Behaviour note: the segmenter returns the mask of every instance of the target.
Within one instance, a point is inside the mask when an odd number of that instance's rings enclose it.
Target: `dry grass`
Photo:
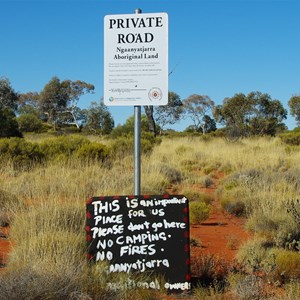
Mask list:
[[[88,290],[93,286],[98,286],[99,299],[155,299],[156,294],[146,295],[141,290],[136,294],[108,293],[104,287],[109,279],[107,275],[103,275],[103,267],[98,267],[92,270],[86,266],[85,258],[84,223],[85,201],[92,196],[133,194],[133,156],[115,160],[110,166],[96,163],[85,164],[75,161],[64,163],[57,162],[44,166],[40,166],[30,171],[15,170],[10,162],[2,162],[0,168],[0,186],[5,195],[1,200],[1,211],[5,210],[12,214],[11,237],[15,244],[11,253],[7,271],[1,275],[0,299],[4,299],[10,293],[13,286],[23,284],[31,286],[31,292],[45,299],[91,299]],[[252,230],[263,235],[263,239],[280,247],[289,242],[288,233],[295,237],[300,236],[298,226],[288,214],[285,209],[288,200],[298,198],[300,186],[300,172],[296,167],[300,162],[300,151],[286,151],[286,147],[276,138],[269,139],[265,138],[249,139],[234,143],[229,143],[222,139],[202,140],[198,138],[182,138],[170,139],[166,138],[156,147],[150,155],[142,157],[142,194],[162,194],[172,186],[174,191],[180,192],[183,184],[187,185],[200,184],[204,187],[209,184],[204,179],[213,177],[212,172],[216,170],[229,175],[223,183],[223,189],[219,196],[234,203],[243,202],[249,218],[248,227]],[[45,296],[39,288],[44,285],[49,289],[49,294]],[[47,277],[52,278],[48,286],[45,282]],[[51,290],[50,285],[57,286],[56,290]],[[268,222],[257,222],[260,220],[271,220]],[[28,300],[34,295],[27,295]]]

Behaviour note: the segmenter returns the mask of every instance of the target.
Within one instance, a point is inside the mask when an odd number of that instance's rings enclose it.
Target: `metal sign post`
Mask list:
[[[141,106],[135,106],[134,109],[134,194],[136,195],[140,195],[141,187],[141,152],[140,148],[141,132]]]
[[[141,141],[141,106],[134,106],[134,194],[136,195],[140,195],[141,191],[141,151],[140,147]],[[134,13],[139,14],[142,12],[141,9],[136,9]]]
[[[141,150],[140,146],[141,142],[141,106],[148,105],[153,106],[168,105],[168,15],[165,13],[151,13],[141,14],[141,9],[136,9],[134,14],[114,15],[107,15],[104,19],[104,104],[111,106],[134,106],[134,195],[141,195]]]

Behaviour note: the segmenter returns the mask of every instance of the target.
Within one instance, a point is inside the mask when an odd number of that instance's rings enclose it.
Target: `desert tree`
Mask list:
[[[4,77],[0,78],[0,109],[10,109],[14,111],[17,109],[19,97],[18,93],[12,88],[10,81],[6,78],[2,78]]]
[[[6,78],[0,78],[0,137],[10,137],[14,136],[21,137],[22,135],[18,128],[18,124],[16,118],[15,112],[17,108],[18,104],[19,96],[15,91],[11,85],[10,81]]]
[[[196,128],[195,125],[190,125],[186,128],[185,128],[184,132],[190,132],[188,133],[198,132],[203,134],[203,128],[204,126],[204,131],[205,133],[209,133],[217,130],[216,123],[214,119],[207,115],[206,114],[203,118],[203,126],[199,128]]]
[[[298,126],[300,125],[300,95],[293,95],[288,102],[288,105],[290,109],[290,114],[294,117],[296,121]]]
[[[268,135],[275,136],[277,133],[287,128],[283,122],[287,117],[287,110],[285,109],[280,101],[276,99],[272,99],[270,95],[265,93],[257,92],[252,92],[247,95],[247,97],[253,106],[252,113],[249,119],[249,127],[251,135]]]
[[[245,95],[241,93],[239,93],[230,98],[225,98],[222,105],[217,105],[214,110],[213,114],[216,121],[221,124],[225,126],[227,135],[235,137],[244,136],[246,133],[246,123],[247,115],[249,114],[251,105],[247,100]]]
[[[155,137],[159,130],[160,131],[168,124],[175,124],[179,119],[182,112],[182,103],[180,99],[179,95],[174,92],[168,92],[168,104],[159,106],[143,106],[148,122],[149,131],[154,134]]]
[[[191,94],[187,99],[183,100],[183,111],[184,115],[192,120],[195,131],[201,131],[204,135],[206,132],[205,116],[210,116],[212,113],[215,105],[213,100],[211,100],[209,96],[196,94]]]
[[[225,126],[226,134],[228,138],[237,138],[252,135],[275,135],[278,130],[282,130],[285,126],[282,122],[287,117],[287,112],[282,105],[279,100],[274,100],[267,94],[259,92],[252,92],[247,95],[240,93],[235,94],[233,97],[223,99],[223,104],[215,107],[214,112],[214,116],[217,122]]]
[[[75,126],[79,127],[79,125],[76,118],[75,109],[81,96],[87,93],[91,93],[94,89],[94,85],[79,80],[73,81],[69,80],[65,80],[61,81],[58,77],[53,77],[44,87],[39,95],[38,100],[39,104],[39,108],[46,118],[47,122],[52,123],[55,129],[60,117],[64,118],[67,112],[72,116]]]
[[[4,109],[0,109],[0,137],[22,137],[22,133],[20,131],[18,127],[18,123],[16,119],[16,117],[14,113],[11,109],[5,108]]]
[[[113,118],[106,105],[102,101],[98,102],[94,101],[90,104],[89,108],[83,111],[86,120],[85,129],[94,133],[106,134],[110,134],[114,127],[114,122]]]
[[[18,115],[29,114],[35,115],[36,116],[40,118],[42,114],[39,108],[39,93],[35,92],[30,92],[26,93],[21,93],[19,99],[18,110],[17,108]]]
[[[155,107],[154,112],[154,120],[160,127],[162,131],[164,127],[169,124],[170,125],[174,124],[179,120],[182,113],[182,101],[180,100],[180,96],[174,92],[169,92],[168,95],[168,103],[167,105],[159,106]]]

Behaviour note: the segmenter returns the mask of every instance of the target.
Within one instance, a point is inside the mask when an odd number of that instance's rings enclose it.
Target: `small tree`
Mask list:
[[[270,95],[259,92],[252,92],[247,95],[239,93],[230,98],[225,98],[222,105],[217,106],[214,111],[214,118],[220,123],[226,126],[226,135],[231,138],[236,138],[251,135],[275,135],[277,131],[281,130],[285,127],[282,121],[286,118],[287,112],[283,107],[279,100],[272,100]]]
[[[11,85],[8,79],[6,78],[0,78],[0,109],[10,109],[14,111],[16,110],[19,98],[19,96],[14,90],[11,86]]]
[[[22,135],[18,128],[18,124],[16,120],[14,112],[17,108],[19,96],[14,90],[11,85],[8,79],[4,78],[0,78],[0,137],[21,137]]]
[[[0,109],[0,137],[22,137],[22,133],[19,131],[18,126],[14,112],[10,109],[6,108],[4,109]]]
[[[203,118],[203,125],[204,131],[205,133],[209,133],[217,130],[216,123],[214,119],[207,115],[206,114]]]
[[[249,127],[251,135],[269,135],[274,136],[278,131],[282,131],[286,126],[282,122],[287,116],[287,112],[279,100],[273,99],[268,94],[259,92],[252,92],[247,95],[247,98],[252,105],[252,112],[249,118]]]
[[[173,92],[169,92],[168,95],[168,103],[167,105],[159,106],[155,107],[154,112],[154,118],[156,122],[160,126],[161,130],[168,124],[172,125],[173,124],[174,124],[179,120],[182,113],[183,108],[182,107],[182,103],[179,95]]]
[[[58,77],[53,77],[45,86],[39,95],[38,99],[40,111],[46,116],[46,120],[53,125],[55,130],[58,122],[62,122],[63,118],[64,118],[66,113],[73,117],[75,123],[77,127],[79,127],[75,116],[74,111],[81,96],[94,90],[94,86],[85,82],[79,80],[75,81],[68,80],[60,81]],[[61,121],[59,117],[63,117]]]
[[[236,93],[233,97],[229,98],[225,98],[223,101],[223,105],[216,106],[213,113],[216,120],[219,124],[225,125],[226,133],[226,137],[230,139],[237,139],[248,134],[249,134],[246,123],[247,123],[248,115],[250,115],[252,105],[243,93]]]
[[[29,93],[24,93],[20,94],[19,101],[18,109],[18,113],[19,115],[26,114],[31,114],[35,115],[39,118],[41,118],[42,114],[39,108],[39,94],[36,92],[27,92]]]
[[[296,95],[292,96],[288,102],[288,103],[290,110],[291,115],[296,118],[294,119],[296,120],[298,127],[300,124],[300,95]]]
[[[192,120],[194,125],[195,131],[200,131],[201,128],[202,133],[205,134],[206,132],[205,118],[204,117],[209,115],[213,110],[214,106],[214,102],[207,96],[200,95],[196,94],[193,94],[183,101],[183,108],[184,114]]]
[[[95,102],[91,102],[91,104],[89,108],[84,112],[86,119],[86,123],[85,128],[95,133],[108,134],[113,130],[114,126],[114,121],[106,105],[102,102],[99,103]]]

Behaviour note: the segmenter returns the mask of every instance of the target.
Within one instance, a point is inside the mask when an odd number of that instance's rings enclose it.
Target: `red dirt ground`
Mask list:
[[[212,209],[208,219],[199,225],[190,225],[190,238],[199,242],[199,246],[195,247],[191,246],[191,259],[203,254],[214,255],[229,261],[229,262],[233,260],[240,246],[252,236],[244,229],[245,219],[234,216],[223,211],[215,193],[220,181],[224,176],[223,174],[215,173],[214,184],[208,188],[199,188],[199,186],[190,187],[211,195],[214,199],[212,203]]]
[[[8,239],[8,232],[9,228],[7,227],[0,227],[0,271],[2,266],[3,267],[6,262],[8,254],[10,247],[10,243]]]
[[[241,244],[251,237],[251,234],[245,231],[244,226],[245,220],[222,212],[222,210],[217,200],[214,200],[211,213],[208,219],[200,225],[190,225],[190,238],[198,241],[200,245],[195,247],[191,247],[191,258],[203,254],[212,254],[229,261],[233,260]]]

